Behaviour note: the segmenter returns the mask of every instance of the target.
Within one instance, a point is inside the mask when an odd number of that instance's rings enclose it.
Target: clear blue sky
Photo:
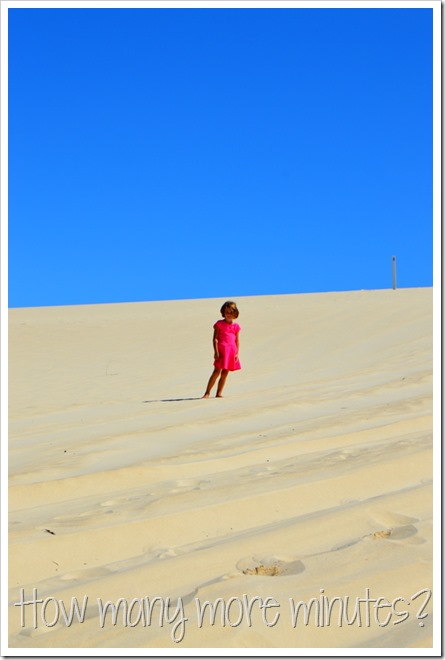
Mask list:
[[[396,254],[398,287],[432,286],[432,9],[384,8],[254,8],[106,9],[9,9],[9,307],[15,307],[391,288],[391,257]]]

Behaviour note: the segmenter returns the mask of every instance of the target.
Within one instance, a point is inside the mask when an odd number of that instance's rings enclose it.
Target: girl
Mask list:
[[[233,320],[239,317],[239,312],[235,303],[229,300],[223,304],[220,311],[224,320],[217,321],[214,325],[213,343],[214,351],[214,370],[209,380],[206,391],[203,398],[209,398],[211,390],[219,376],[216,397],[222,397],[222,393],[227,377],[229,371],[233,371],[241,369],[241,365],[238,358],[239,350],[239,335],[240,325]]]

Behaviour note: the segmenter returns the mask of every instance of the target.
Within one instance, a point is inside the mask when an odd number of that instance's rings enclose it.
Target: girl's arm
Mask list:
[[[214,329],[213,338],[212,342],[213,340],[214,355],[214,359],[216,359],[219,357],[218,342],[218,332],[217,328]]]
[[[237,348],[237,352],[235,358],[236,359],[238,359],[240,347],[239,336],[239,332],[237,332],[235,338]]]

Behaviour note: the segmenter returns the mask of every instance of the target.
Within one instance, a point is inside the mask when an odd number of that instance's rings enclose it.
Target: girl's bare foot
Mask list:
[[[205,399],[205,398],[209,398],[209,394],[205,393],[207,394],[204,394],[202,398]]]

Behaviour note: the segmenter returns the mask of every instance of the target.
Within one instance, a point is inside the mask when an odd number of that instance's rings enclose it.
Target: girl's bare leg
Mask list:
[[[207,388],[205,393],[202,398],[209,398],[211,390],[213,387],[221,371],[220,369],[215,368],[208,382]]]
[[[217,390],[216,397],[222,397],[222,393],[228,374],[228,370],[222,370],[220,380],[219,379]]]

